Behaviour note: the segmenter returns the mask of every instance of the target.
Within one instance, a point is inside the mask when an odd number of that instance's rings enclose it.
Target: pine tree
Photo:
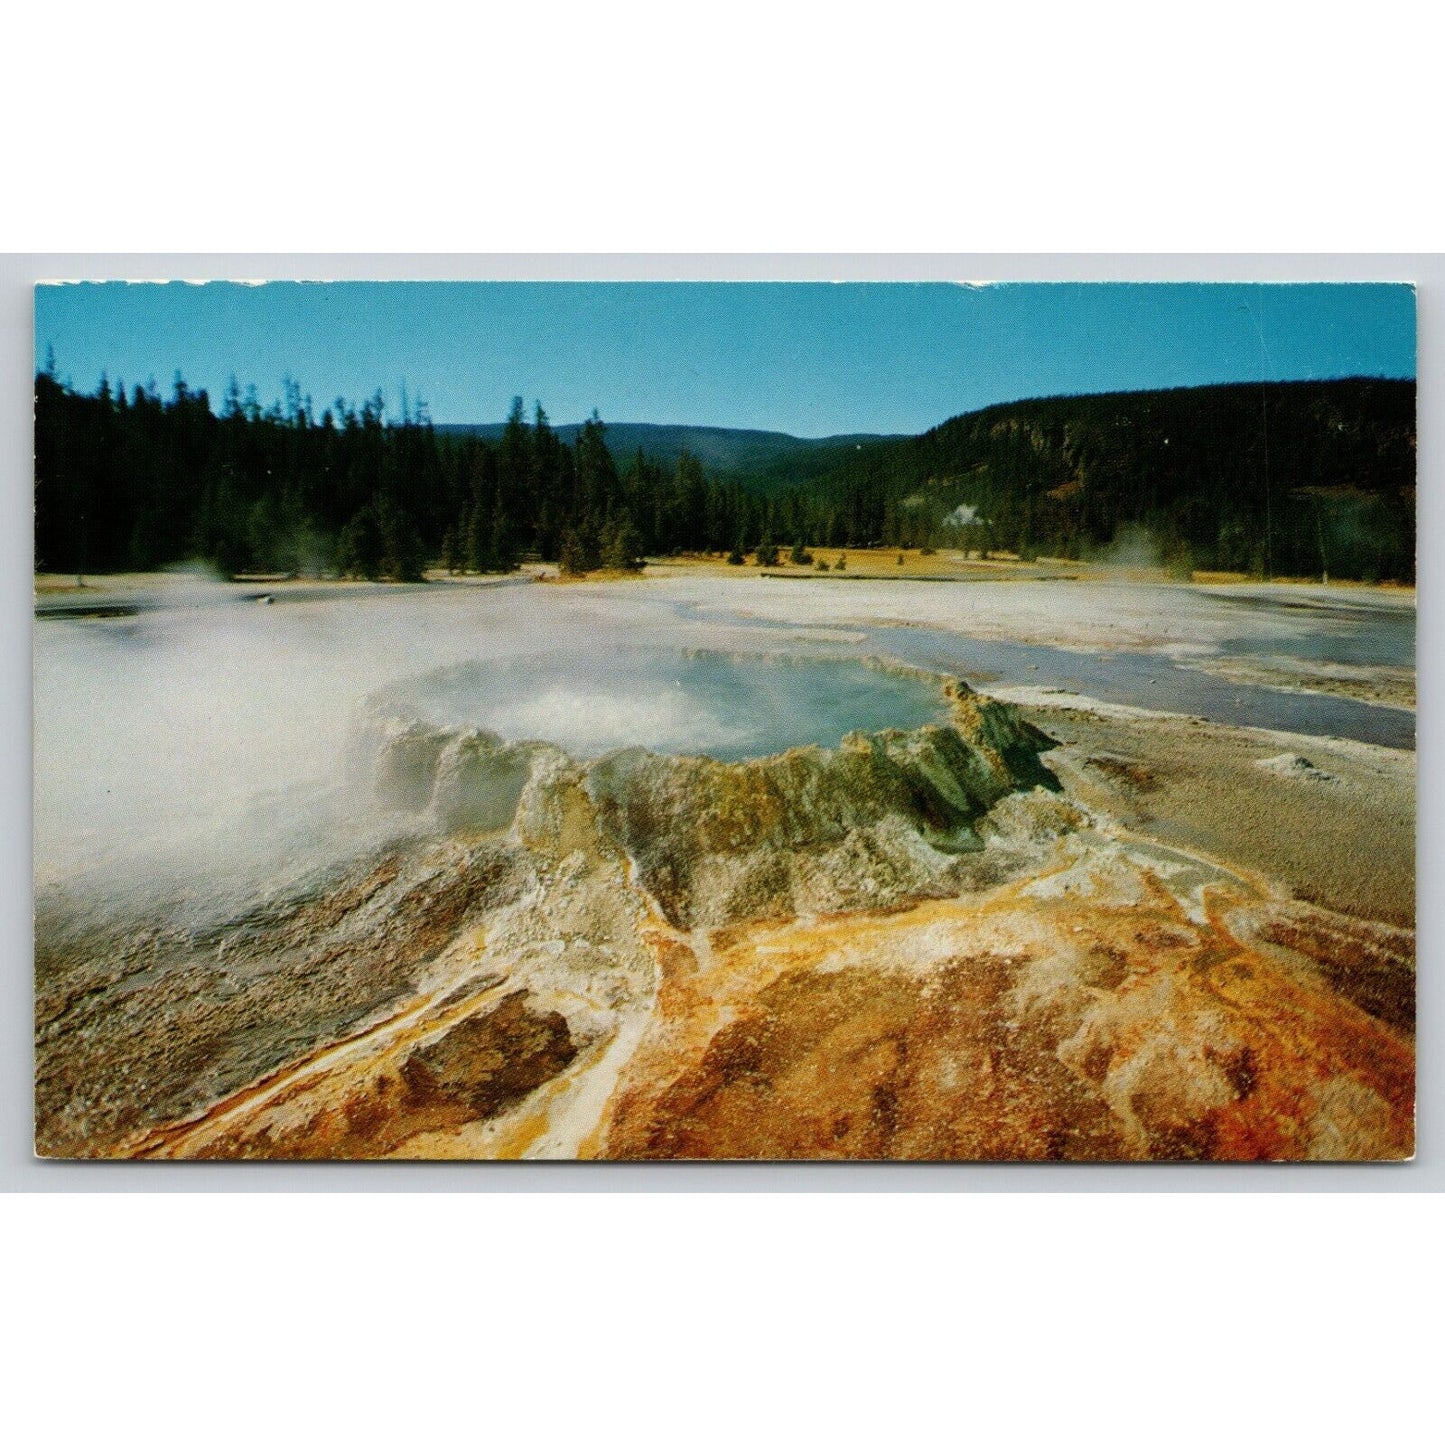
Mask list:
[[[531,492],[533,480],[533,456],[532,437],[527,424],[522,396],[515,396],[497,450],[496,461],[497,481],[502,500],[502,509],[509,517],[515,512],[519,513],[522,505]]]
[[[377,507],[376,515],[383,548],[381,567],[382,574],[398,582],[418,582],[424,579],[425,550],[420,533],[411,515],[392,497],[383,495]]]
[[[568,527],[563,533],[559,547],[560,569],[564,575],[573,576],[585,575],[590,569],[586,549],[576,529]]]
[[[576,444],[577,498],[579,515],[597,520],[605,516],[607,506],[617,496],[618,479],[614,463],[606,444],[604,426],[595,410],[579,431]]]
[[[479,502],[472,507],[467,535],[466,558],[467,570],[477,573],[489,573],[497,570],[495,557],[492,548],[494,532],[490,510]]]
[[[492,515],[490,546],[490,553],[496,571],[506,573],[516,570],[518,563],[517,552],[511,520],[505,503],[501,483],[499,479]]]
[[[641,554],[641,539],[630,512],[625,509],[608,521],[602,537],[602,566],[613,570],[640,571],[643,566]]]
[[[672,536],[668,538],[669,550],[700,550],[706,546],[707,486],[701,462],[684,447],[680,450],[673,485],[676,510]]]
[[[368,505],[355,514],[343,529],[338,543],[337,562],[341,575],[376,580],[382,575],[384,545],[374,508]]]

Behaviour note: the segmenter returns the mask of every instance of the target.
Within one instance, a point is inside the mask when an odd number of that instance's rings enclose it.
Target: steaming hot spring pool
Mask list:
[[[769,755],[805,744],[835,747],[848,732],[912,728],[949,721],[950,709],[941,678],[864,659],[784,656],[640,648],[594,654],[560,652],[451,666],[394,684],[373,696],[373,705],[437,726],[478,726],[511,741],[547,741],[584,760],[627,746],[674,754],[702,754],[724,762]]]

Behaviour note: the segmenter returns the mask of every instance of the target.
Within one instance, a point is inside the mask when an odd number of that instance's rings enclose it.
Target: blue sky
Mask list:
[[[36,356],[53,346],[58,373],[80,390],[94,390],[102,372],[131,386],[154,379],[167,392],[175,371],[218,403],[232,374],[268,405],[292,376],[320,410],[339,396],[358,402],[380,388],[394,413],[404,387],[440,422],[501,420],[515,394],[541,401],[555,422],[578,421],[596,407],[605,421],[677,422],[772,429],[811,437],[852,431],[918,432],[958,413],[1026,397],[1249,380],[1415,375],[1415,303],[1411,287],[1379,284],[1011,284],[975,288],[934,283],[564,283],[348,282],[340,283],[84,284],[36,288]]]

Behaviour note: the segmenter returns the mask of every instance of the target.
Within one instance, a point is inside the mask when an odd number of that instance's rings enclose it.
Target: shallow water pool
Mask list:
[[[563,652],[456,665],[403,681],[377,695],[376,701],[433,724],[479,726],[514,741],[539,740],[555,743],[580,759],[635,745],[661,752],[701,754],[725,761],[768,755],[808,743],[833,747],[851,730],[909,729],[948,721],[949,705],[939,679],[857,658],[794,657],[701,650],[631,648],[587,653]]]
[[[1319,693],[1297,692],[1238,682],[1176,664],[1160,654],[1124,651],[1096,654],[1025,644],[978,640],[932,630],[880,629],[869,634],[866,646],[923,669],[935,669],[983,685],[1042,687],[1148,710],[1181,713],[1232,726],[1262,728],[1306,735],[1347,738],[1393,748],[1414,749],[1416,729],[1414,712]]]

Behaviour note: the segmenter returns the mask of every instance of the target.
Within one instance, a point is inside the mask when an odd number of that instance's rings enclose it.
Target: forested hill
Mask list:
[[[1408,579],[1415,571],[1415,383],[1408,380],[1347,379],[1318,382],[1247,384],[1044,399],[1005,404],[953,418],[919,437],[862,446],[809,486],[820,514],[838,518],[840,533],[902,544],[952,539],[979,548],[1076,558],[1099,552],[1127,525],[1130,537],[1148,536],[1160,559],[1182,571],[1192,567],[1281,575]]]
[[[701,426],[619,422],[607,422],[608,446],[615,456],[630,457],[640,451],[651,460],[673,470],[684,453],[694,458],[717,480],[747,480],[757,491],[783,491],[837,468],[846,454],[861,445],[907,439],[903,437],[866,434],[805,438],[772,431]],[[443,437],[475,436],[495,444],[505,433],[506,422],[467,424],[436,424],[436,432]],[[555,429],[558,438],[574,446],[583,424],[559,424]]]
[[[232,386],[218,408],[177,376],[172,393],[102,384],[90,395],[71,389],[49,367],[35,378],[36,569],[75,572],[131,571],[200,559],[223,571],[324,571],[412,580],[436,562],[453,571],[506,571],[530,554],[579,572],[684,550],[742,555],[779,546],[939,546],[1082,558],[1127,537],[1172,566],[1279,575],[1414,579],[1415,383],[1357,380],[1239,385],[1017,402],[957,417],[916,438],[803,438],[702,427],[606,427],[596,415],[579,427],[553,428],[539,404],[529,418],[519,398],[499,431],[442,430],[416,411],[389,419],[379,394],[357,408],[341,402],[317,415],[295,385],[269,410]]]

